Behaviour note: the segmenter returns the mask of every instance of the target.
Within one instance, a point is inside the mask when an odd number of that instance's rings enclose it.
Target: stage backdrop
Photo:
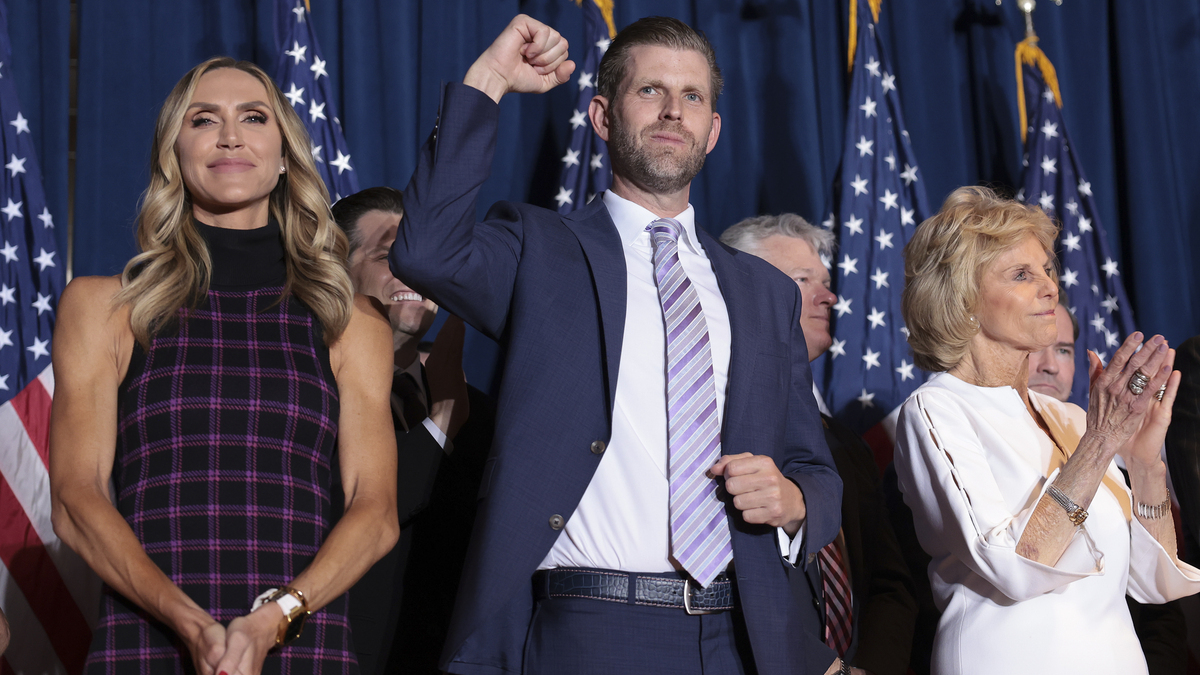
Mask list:
[[[1091,183],[1141,329],[1165,334],[1175,343],[1200,331],[1200,266],[1192,265],[1200,244],[1200,136],[1192,124],[1200,105],[1200,0],[1065,0],[1061,7],[1045,0],[1034,14],[1041,45],[1057,68],[1068,126]],[[614,0],[617,27],[652,14],[674,15],[705,31],[715,45],[728,85],[717,107],[724,120],[722,136],[692,192],[700,224],[715,234],[749,214],[795,211],[819,223],[827,215],[841,149],[846,90],[847,2],[838,0]],[[80,3],[75,274],[115,274],[133,252],[132,223],[144,184],[154,117],[168,90],[187,69],[211,55],[226,54],[255,61],[270,71],[279,52],[271,0],[206,0],[186,3],[149,0],[92,0]],[[582,37],[581,9],[571,0],[311,0],[312,13],[360,185],[405,186],[434,120],[441,82],[460,79],[474,58],[518,11],[551,23],[573,41]],[[1025,27],[1013,0],[884,0],[880,24],[931,207],[958,185],[984,182],[1012,189],[1020,178],[1022,151],[1018,130],[1013,50]],[[33,123],[51,208],[66,213],[67,0],[11,3],[11,23],[22,101],[39,116]],[[552,207],[575,93],[573,83],[544,96],[512,96],[502,103],[500,140],[491,178],[481,192],[481,212],[496,199],[522,200]],[[476,335],[468,343],[468,375],[484,388],[491,382],[494,347]]]

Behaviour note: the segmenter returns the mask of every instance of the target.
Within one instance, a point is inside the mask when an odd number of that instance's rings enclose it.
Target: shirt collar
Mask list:
[[[424,378],[422,376],[422,363],[418,356],[407,368],[394,367],[393,377],[397,377],[402,374],[405,373],[411,376],[416,384],[418,390],[421,394],[423,399],[428,400],[425,390]]]
[[[607,189],[602,196],[603,202],[617,228],[623,245],[632,245],[642,233],[648,235],[644,229],[659,217],[643,207],[619,196]],[[695,209],[690,203],[685,210],[673,218],[682,225],[681,241],[695,254],[705,255],[698,242],[695,227]]]

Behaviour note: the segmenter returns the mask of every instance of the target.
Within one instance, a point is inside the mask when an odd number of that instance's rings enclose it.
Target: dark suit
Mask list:
[[[1180,514],[1183,526],[1184,540],[1180,545],[1180,554],[1191,564],[1200,566],[1200,336],[1193,336],[1177,347],[1174,368],[1181,372],[1182,378],[1172,412],[1172,419],[1166,438],[1167,461],[1175,491],[1175,497],[1180,505]]]
[[[907,672],[915,622],[918,610],[911,576],[890,523],[873,454],[857,434],[832,418],[823,415],[826,438],[843,484],[842,527],[849,563],[853,602],[853,638],[846,657],[852,665],[878,675],[901,675]]]
[[[437,662],[448,627],[475,512],[477,493],[494,426],[494,405],[487,395],[469,386],[469,417],[453,440],[453,451],[449,456],[420,422],[406,432],[394,413],[398,461],[397,501],[401,532],[397,545],[368,571],[350,590],[350,623],[362,675],[402,673],[423,674],[438,673]]]
[[[590,482],[609,439],[621,349],[635,346],[622,345],[626,300],[626,270],[620,237],[601,199],[567,217],[532,206],[500,202],[482,223],[476,223],[475,199],[489,171],[497,133],[498,106],[480,91],[452,83],[444,91],[438,129],[425,147],[405,196],[406,210],[391,256],[392,267],[409,285],[501,343],[504,363],[493,452],[484,473],[479,511],[442,664],[455,673],[521,673],[524,649],[533,611],[531,575],[550,550]],[[806,348],[798,322],[802,301],[795,284],[757,257],[732,251],[700,230],[699,239],[709,257],[728,308],[732,343],[722,440],[725,454],[748,452],[772,457],[783,474],[801,486],[808,507],[802,564],[837,533],[841,487],[825,444],[812,395]],[[815,652],[801,645],[803,613],[788,591],[791,580],[803,581],[781,557],[774,528],[746,524],[737,510],[727,504],[735,562],[738,597],[759,674],[796,673]],[[823,673],[831,661],[807,663],[809,671]]]

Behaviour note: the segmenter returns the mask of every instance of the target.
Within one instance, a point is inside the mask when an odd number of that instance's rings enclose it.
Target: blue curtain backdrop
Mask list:
[[[1087,170],[1141,330],[1163,333],[1176,343],[1200,331],[1199,269],[1190,263],[1200,250],[1200,192],[1190,188],[1200,179],[1200,137],[1192,122],[1200,108],[1200,0],[1065,0],[1062,6],[1041,2],[1034,16],[1042,47],[1058,69],[1067,123]],[[651,14],[674,15],[705,31],[716,47],[728,86],[717,107],[724,119],[722,137],[692,192],[700,223],[714,233],[751,214],[794,211],[818,222],[827,216],[843,140],[848,4],[845,0],[615,0],[617,27]],[[148,153],[156,110],[179,76],[212,54],[228,54],[271,67],[278,53],[271,0],[196,0],[90,0],[80,3],[79,113],[76,201],[75,274],[116,274],[133,252],[132,230],[138,197],[147,180]],[[581,10],[570,0],[311,0],[312,16],[339,100],[339,109],[360,184],[405,186],[433,121],[441,82],[458,79],[514,14],[523,11],[552,24],[571,40],[582,35]],[[962,184],[1019,185],[1022,167],[1013,50],[1025,27],[1014,0],[997,7],[994,0],[884,0],[879,26],[896,71],[899,94],[932,206]],[[66,0],[9,2],[22,102],[40,115],[36,129],[48,196],[57,215],[66,204]],[[570,84],[543,96],[508,97],[502,104],[500,139],[492,176],[481,193],[481,209],[501,198],[552,206],[574,93]],[[468,375],[481,387],[490,384],[493,345],[475,335],[468,342]]]

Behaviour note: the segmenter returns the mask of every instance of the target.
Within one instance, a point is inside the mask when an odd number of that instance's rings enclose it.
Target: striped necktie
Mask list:
[[[852,618],[853,614],[849,581],[841,549],[837,539],[820,550],[818,555],[822,573],[826,620],[825,641],[828,646],[836,651],[840,657],[845,655],[850,646],[852,638]]]
[[[671,547],[674,558],[697,583],[705,587],[727,567],[733,556],[729,527],[724,505],[717,497],[717,482],[704,474],[720,458],[721,444],[709,333],[698,295],[681,264],[678,252],[678,239],[683,226],[673,219],[658,219],[648,226],[654,249],[653,258],[656,282],[666,330],[666,369],[669,458]]]

